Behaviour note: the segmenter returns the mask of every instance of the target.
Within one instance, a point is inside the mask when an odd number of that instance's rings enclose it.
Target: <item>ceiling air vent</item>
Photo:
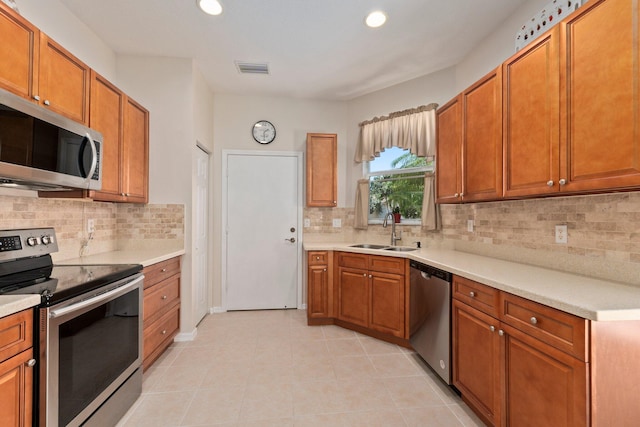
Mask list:
[[[256,63],[240,62],[236,61],[235,63],[239,73],[244,74],[269,74],[269,69],[267,63]]]

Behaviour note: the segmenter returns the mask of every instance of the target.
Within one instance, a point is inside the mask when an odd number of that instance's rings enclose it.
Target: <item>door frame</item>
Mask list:
[[[303,192],[304,184],[304,156],[303,152],[293,151],[267,151],[245,150],[222,150],[222,173],[221,182],[222,186],[221,209],[221,278],[221,303],[223,312],[227,312],[227,246],[228,224],[227,211],[228,189],[228,160],[230,156],[244,156],[281,157],[296,157],[297,171],[299,179],[297,183],[297,212],[298,236],[302,236],[303,206],[304,196]],[[303,263],[302,237],[297,239],[296,252],[298,270],[296,276],[297,283],[296,287],[297,291],[297,309],[304,309],[303,299],[302,278]]]
[[[211,221],[212,216],[211,214],[212,210],[211,206],[212,200],[211,170],[212,158],[213,156],[211,150],[197,140],[194,155],[197,168],[198,155],[202,152],[207,156],[207,189],[206,187],[207,198],[205,208],[207,213],[204,220],[205,233],[205,249],[208,261],[212,259],[213,247],[211,243],[211,230],[213,229]],[[205,269],[205,280],[206,308],[205,315],[196,322],[193,322],[197,325],[207,314],[211,312],[211,293],[212,274],[210,262],[207,262]],[[192,305],[194,313],[194,317],[199,314],[195,312],[198,304],[197,299],[198,292],[197,287],[198,272],[197,259],[194,260],[193,278],[194,288],[192,294]],[[198,207],[197,202],[197,193],[194,201],[193,218],[193,223],[194,229],[192,246],[194,250],[194,255],[196,255],[195,250],[198,231],[197,214]]]

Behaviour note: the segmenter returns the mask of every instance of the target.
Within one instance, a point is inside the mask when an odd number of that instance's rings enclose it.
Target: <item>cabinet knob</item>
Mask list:
[[[460,194],[460,197],[464,197],[464,193],[462,191]]]
[[[167,331],[165,330],[167,329],[163,330],[162,330],[161,334],[164,335],[165,335]]]
[[[327,270],[328,269],[324,268],[323,271],[326,272]]]
[[[319,262],[320,258],[319,255],[318,257],[317,255],[316,260],[318,260]]]
[[[167,295],[163,295],[161,298],[162,300],[166,300],[167,299]]]
[[[367,277],[372,278],[372,275],[371,274]]]
[[[337,201],[334,200],[333,203],[335,205],[337,205]]]
[[[26,366],[31,367],[35,366],[36,365],[36,361],[35,359],[31,359],[26,362]]]
[[[365,277],[367,277],[367,274],[365,273],[362,275]]]
[[[504,336],[504,331],[500,329],[498,332],[499,336]]]
[[[122,193],[119,195],[124,196],[125,196],[125,193]]]
[[[162,268],[161,271],[162,273],[163,271],[163,273],[167,271],[167,269],[166,268]]]
[[[490,328],[489,328],[491,332],[495,332],[495,327],[494,326],[490,326]]]
[[[473,298],[476,296],[476,293],[472,291],[470,293],[469,291],[469,295],[472,299]]]
[[[548,182],[547,180],[547,186],[552,187],[553,187],[554,183],[554,181],[553,180],[549,180]]]
[[[38,95],[34,95],[33,98],[34,100],[39,101],[40,101],[40,97]]]
[[[44,105],[48,106],[50,105],[50,101],[48,100],[44,100]]]
[[[539,322],[538,321],[536,317],[531,317],[530,319],[530,323],[533,325],[535,325]]]
[[[454,198],[458,198],[459,197],[459,193],[455,193],[453,196]]]
[[[560,179],[559,182],[560,185],[562,186],[566,185],[567,182],[566,179]]]

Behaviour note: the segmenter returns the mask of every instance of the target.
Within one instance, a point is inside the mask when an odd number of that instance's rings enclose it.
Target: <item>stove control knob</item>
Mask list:
[[[27,240],[27,245],[30,246],[35,246],[39,244],[40,243],[38,239],[35,237],[29,237]]]
[[[47,245],[51,244],[53,241],[52,237],[49,235],[43,235],[41,238],[42,244]]]

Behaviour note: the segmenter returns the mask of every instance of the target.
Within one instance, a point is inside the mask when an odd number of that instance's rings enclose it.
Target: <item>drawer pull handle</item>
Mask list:
[[[536,325],[538,322],[537,318],[535,317],[531,317],[530,322],[532,325]]]
[[[162,273],[163,271],[163,273],[167,271],[167,269],[166,268],[162,268],[161,271]]]
[[[498,332],[499,336],[504,336],[504,331],[500,329]]]
[[[164,335],[167,333],[166,329],[164,330],[162,330],[161,334]]]
[[[474,298],[476,296],[475,292],[471,291],[469,294],[471,298]]]
[[[490,328],[489,328],[491,332],[495,332],[495,327],[494,326],[490,326]]]
[[[26,366],[31,367],[35,366],[36,364],[36,360],[34,359],[30,359],[30,360],[26,362]]]
[[[163,295],[161,298],[162,300],[166,300],[167,299],[167,295]]]

